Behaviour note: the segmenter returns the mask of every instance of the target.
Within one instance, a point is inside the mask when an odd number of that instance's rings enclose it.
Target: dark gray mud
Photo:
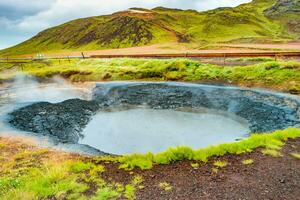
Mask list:
[[[234,114],[244,119],[248,122],[251,133],[256,133],[269,132],[290,127],[300,126],[300,102],[299,98],[294,96],[263,91],[237,88],[233,87],[213,86],[177,83],[137,83],[113,82],[111,83],[98,83],[92,92],[92,100],[86,100],[72,99],[58,103],[51,103],[43,102],[35,103],[13,111],[9,115],[9,124],[18,129],[39,134],[53,136],[62,142],[73,143],[77,143],[83,135],[81,134],[83,130],[92,119],[96,113],[112,109],[126,109],[137,106],[145,106],[150,109],[160,109],[177,110],[182,108],[199,109],[209,109],[216,110],[223,113]],[[99,122],[99,127],[101,130],[101,122]]]

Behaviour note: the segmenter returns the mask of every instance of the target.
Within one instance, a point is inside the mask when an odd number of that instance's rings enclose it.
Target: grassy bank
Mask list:
[[[48,78],[56,75],[60,75],[73,81],[98,81],[121,80],[149,80],[164,81],[164,80],[173,81],[209,82],[231,84],[243,86],[269,88],[293,93],[297,94],[300,93],[300,62],[270,61],[263,61],[259,64],[241,67],[219,66],[207,64],[203,64],[199,62],[186,59],[170,59],[166,60],[144,59],[93,59],[79,60],[75,59],[73,60],[48,60],[29,62],[24,62],[0,63],[0,80],[5,80],[13,78],[20,72],[42,78]]]
[[[135,199],[136,190],[143,190],[143,177],[139,175],[138,171],[127,171],[137,167],[144,169],[151,169],[154,165],[167,164],[177,161],[184,160],[190,160],[191,164],[191,168],[197,168],[204,163],[212,159],[217,159],[213,163],[212,170],[216,171],[215,167],[222,168],[231,163],[231,160],[224,161],[223,156],[230,154],[234,155],[248,153],[258,148],[262,148],[261,155],[270,156],[282,156],[280,150],[288,139],[300,138],[300,129],[290,128],[290,129],[262,135],[253,135],[249,138],[235,143],[224,144],[203,149],[195,150],[185,147],[181,147],[174,149],[170,149],[165,152],[154,155],[150,153],[145,155],[133,155],[121,157],[95,157],[89,158],[77,155],[72,155],[65,153],[50,151],[46,149],[40,149],[20,141],[11,140],[0,137],[0,153],[1,157],[0,174],[0,199],[6,200],[15,199],[27,200],[32,199],[111,199],[119,198],[128,199]],[[125,182],[112,181],[111,177],[104,174],[112,170],[115,165],[118,172],[113,174],[118,177],[123,176],[127,177]],[[254,162],[249,157],[245,165],[250,165]],[[299,152],[294,152],[292,156],[296,159],[295,155],[299,155]]]
[[[284,131],[277,131],[271,134],[253,134],[247,139],[238,142],[209,147],[204,149],[194,150],[188,147],[184,147],[172,148],[164,152],[155,155],[151,153],[144,155],[140,155],[138,154],[120,157],[118,161],[121,163],[120,168],[131,169],[137,167],[144,169],[150,169],[156,164],[169,164],[173,162],[185,159],[195,161],[207,162],[210,157],[217,156],[223,156],[227,154],[241,154],[250,152],[257,148],[263,148],[267,151],[277,152],[284,145],[284,141],[300,137],[300,129],[295,129],[291,128]]]

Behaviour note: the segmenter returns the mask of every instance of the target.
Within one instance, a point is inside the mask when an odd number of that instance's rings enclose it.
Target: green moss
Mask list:
[[[290,128],[285,130],[277,131],[267,134],[253,134],[248,138],[237,142],[208,147],[203,149],[193,150],[187,147],[172,148],[164,152],[155,155],[150,153],[143,155],[138,154],[118,157],[102,157],[85,160],[75,159],[67,159],[63,161],[48,159],[47,155],[41,150],[30,152],[16,149],[19,153],[5,161],[0,167],[0,199],[7,200],[14,199],[18,200],[29,199],[47,199],[51,198],[60,199],[113,199],[123,197],[130,199],[135,199],[135,194],[137,190],[143,188],[142,184],[143,180],[141,176],[134,176],[127,185],[105,181],[101,176],[104,169],[103,165],[95,164],[101,162],[111,162],[118,163],[127,169],[131,169],[138,167],[145,169],[150,169],[153,165],[162,164],[166,164],[185,159],[196,161],[197,165],[193,164],[192,166],[199,167],[198,161],[206,162],[213,157],[218,157],[219,160],[213,163],[216,168],[212,168],[212,174],[218,173],[218,168],[226,166],[227,162],[222,161],[220,157],[229,154],[240,154],[250,152],[257,148],[265,148],[264,154],[278,155],[278,151],[284,144],[286,140],[300,137],[300,129],[294,128]],[[172,189],[170,183],[164,182],[158,185],[163,190],[168,191]],[[85,192],[90,188],[91,184],[97,188],[95,192],[90,194],[90,196],[86,196]],[[249,164],[253,162],[252,158],[243,161],[244,164]],[[292,156],[299,158],[298,153],[293,153]],[[42,162],[41,156],[45,156],[47,160]]]
[[[165,191],[169,191],[173,189],[172,188],[171,184],[166,182],[161,182],[163,183],[159,183],[159,187]]]
[[[197,169],[199,168],[200,164],[198,163],[191,163],[192,168]]]
[[[263,152],[262,153],[265,155],[268,155],[274,157],[281,157],[282,155],[280,152],[274,149],[265,149],[261,151]]]
[[[213,44],[221,42],[259,42],[298,39],[299,33],[296,28],[289,25],[290,21],[299,21],[299,15],[293,14],[280,13],[275,19],[271,16],[265,15],[265,10],[273,6],[274,0],[267,1],[255,1],[232,8],[221,8],[204,12],[199,12],[190,10],[182,11],[184,10],[163,9],[147,10],[148,14],[134,14],[128,13],[127,15],[117,14],[93,17],[75,20],[63,24],[46,30],[40,33],[31,39],[16,46],[5,50],[0,51],[0,55],[4,56],[11,55],[32,54],[54,52],[64,52],[88,50],[95,50],[111,48],[119,48],[130,47],[153,44],[172,43],[188,43],[192,45]]]
[[[291,153],[291,156],[295,158],[300,160],[300,153]]]
[[[78,195],[82,192],[87,189],[87,186],[81,184],[76,181],[76,177],[68,173],[67,165],[64,164],[54,165],[51,164],[42,169],[36,168],[28,168],[28,171],[26,175],[15,177],[1,177],[0,180],[1,189],[3,189],[0,196],[3,199],[24,199],[23,195],[30,197],[30,199],[39,199],[52,196],[63,195],[70,191],[74,194]]]
[[[255,65],[239,67],[223,67],[207,64],[203,64],[199,62],[186,59],[169,59],[165,60],[151,59],[89,59],[83,60],[75,59],[70,62],[66,61],[49,60],[42,62],[29,62],[23,65],[23,73],[41,78],[52,77],[56,75],[60,75],[73,81],[90,81],[113,80],[153,80],[200,81],[215,81],[227,83],[233,83],[243,85],[250,85],[268,87],[274,89],[279,88],[285,91],[296,93],[300,84],[300,62],[283,62],[279,61],[265,62]],[[6,72],[0,70],[0,76],[6,79],[10,79],[17,75],[17,71]]]
[[[225,161],[218,160],[216,161],[212,164],[216,167],[222,168],[227,166],[229,164],[227,163],[229,162]]]
[[[138,154],[120,157],[118,160],[121,164],[122,167],[131,168],[138,167],[142,169],[148,169],[152,168],[153,164],[168,164],[177,161],[186,159],[187,160],[191,160],[207,162],[210,157],[217,156],[223,156],[227,154],[240,154],[250,152],[257,148],[263,148],[272,147],[272,149],[268,149],[267,153],[268,152],[275,151],[283,146],[285,141],[290,138],[296,138],[300,137],[300,129],[291,128],[281,131],[276,131],[270,134],[253,134],[248,138],[234,143],[222,144],[217,146],[213,146],[203,149],[193,150],[188,147],[183,147],[171,148],[164,152],[155,155],[150,153],[143,155]]]
[[[254,160],[252,159],[245,159],[247,160],[242,160],[242,164],[246,165],[250,165],[254,163]]]
[[[70,171],[74,173],[82,173],[80,172],[86,171],[91,169],[95,166],[94,164],[89,162],[77,161],[78,162],[74,162],[70,163]]]
[[[104,200],[115,199],[120,196],[120,193],[110,187],[103,187],[99,189],[98,189],[96,193],[93,197],[89,198],[92,200]]]

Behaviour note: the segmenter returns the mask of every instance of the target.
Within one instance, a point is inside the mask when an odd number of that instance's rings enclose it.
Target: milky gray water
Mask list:
[[[167,110],[155,110],[144,108],[137,108],[128,110],[98,113],[83,131],[84,136],[80,143],[89,145],[105,152],[121,155],[122,154],[156,152],[162,152],[170,147],[183,146],[189,146],[193,148],[205,147],[226,142],[232,142],[245,137],[249,133],[248,124],[244,121],[235,117],[231,118],[226,115],[216,113],[202,112],[190,112]]]
[[[154,110],[147,108],[138,107],[125,110],[102,111],[95,115],[92,120],[83,131],[83,137],[80,141],[81,144],[85,144],[105,152],[115,154],[120,154],[155,152],[162,152],[170,147],[183,146],[189,146],[193,148],[199,148],[226,142],[232,142],[247,137],[249,132],[248,125],[245,121],[235,116],[230,116],[206,110],[197,111],[193,110]],[[41,85],[33,81],[22,81],[7,88],[0,89],[0,135],[5,135],[9,134],[13,135],[17,134],[36,137],[37,135],[23,132],[12,128],[5,122],[8,113],[17,108],[36,102],[45,101],[55,103],[74,98],[88,99],[87,91],[84,92],[64,83],[58,82],[54,84]],[[44,143],[45,139],[44,136],[41,141],[43,146],[52,146],[59,149],[78,152],[75,146],[63,144]]]

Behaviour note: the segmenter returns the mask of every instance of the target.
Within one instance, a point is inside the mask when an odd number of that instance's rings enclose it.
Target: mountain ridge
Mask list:
[[[44,30],[25,42],[10,48],[0,51],[0,55],[17,55],[31,53],[68,50],[94,50],[118,48],[133,47],[156,44],[171,43],[204,44],[237,41],[242,41],[246,39],[250,39],[254,41],[292,40],[299,39],[300,33],[300,16],[297,12],[300,7],[300,0],[253,0],[252,2],[243,4],[236,7],[226,7],[200,12],[191,9],[185,10],[161,7],[157,7],[152,9],[136,8],[131,8],[127,10],[114,13],[110,15],[97,16],[78,19]]]

